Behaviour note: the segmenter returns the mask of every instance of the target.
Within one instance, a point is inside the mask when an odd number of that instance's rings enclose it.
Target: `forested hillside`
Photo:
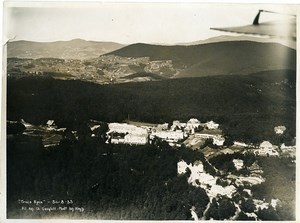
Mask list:
[[[296,105],[296,76],[294,71],[285,70],[263,72],[250,75],[237,75],[183,79],[165,80],[154,82],[134,83],[111,85],[99,85],[91,83],[78,81],[64,81],[38,77],[24,78],[16,80],[8,79],[7,102],[7,120],[17,120],[24,119],[30,123],[43,124],[49,119],[54,119],[57,124],[62,127],[73,127],[84,121],[92,119],[110,122],[122,122],[129,118],[132,120],[159,123],[169,122],[177,119],[186,121],[193,117],[203,121],[208,121],[212,119],[220,123],[226,135],[247,142],[259,142],[269,138],[275,142],[277,137],[274,133],[274,126],[283,125],[287,127],[286,140],[291,140],[295,135]]]

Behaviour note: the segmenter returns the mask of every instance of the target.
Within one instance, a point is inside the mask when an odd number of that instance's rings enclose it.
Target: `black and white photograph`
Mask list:
[[[5,71],[2,95],[2,121],[5,167],[4,173],[5,220],[28,220],[32,219],[160,221],[170,220],[183,221],[296,221],[296,158],[297,14],[300,10],[299,4],[256,4],[181,2],[48,2],[6,1],[3,10],[3,67]]]

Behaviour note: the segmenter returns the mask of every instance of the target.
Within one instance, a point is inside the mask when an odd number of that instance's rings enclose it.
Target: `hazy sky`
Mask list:
[[[25,3],[7,3],[4,12],[5,19],[4,30],[6,39],[15,37],[15,40],[48,41],[67,40],[78,38],[89,40],[102,41],[112,41],[126,44],[138,42],[153,43],[165,43],[170,44],[182,42],[189,42],[226,34],[218,31],[210,30],[210,27],[223,27],[245,25],[251,24],[259,9],[272,10],[288,13],[295,13],[291,6],[259,5],[207,4],[191,3],[97,3],[76,4],[50,3],[47,8],[45,3],[35,3],[35,5],[29,5]],[[272,15],[265,14],[260,18],[267,21]]]

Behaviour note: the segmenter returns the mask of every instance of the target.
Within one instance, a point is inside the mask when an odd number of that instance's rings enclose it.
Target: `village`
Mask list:
[[[109,130],[107,133],[108,138],[107,143],[120,144],[124,143],[127,144],[143,145],[147,143],[151,143],[156,137],[169,143],[170,146],[180,147],[182,143],[188,146],[192,146],[200,143],[208,139],[212,139],[214,144],[221,147],[226,139],[222,135],[222,131],[218,127],[220,125],[212,121],[205,123],[200,123],[200,121],[193,118],[185,123],[175,120],[171,126],[167,123],[157,125],[153,124],[143,125],[143,123],[138,123],[131,124],[125,123],[108,123]]]
[[[107,133],[107,139],[106,143],[119,144],[142,145],[149,143],[151,144],[157,138],[166,142],[173,147],[180,147],[183,145],[194,150],[201,149],[206,157],[211,157],[220,154],[232,154],[235,152],[239,152],[244,153],[249,152],[259,156],[286,156],[295,157],[296,153],[296,149],[295,146],[287,146],[284,144],[279,145],[281,146],[274,145],[268,141],[264,141],[259,144],[259,146],[242,142],[234,141],[230,147],[224,146],[225,139],[222,131],[219,127],[219,124],[212,121],[201,123],[198,119],[192,118],[185,123],[175,120],[171,125],[167,123],[161,124],[149,124],[143,125],[144,123],[131,122],[127,123],[108,123],[109,130]],[[275,134],[282,135],[285,130],[285,126],[276,126],[274,129]],[[208,139],[213,143],[211,144],[220,149],[217,150],[208,146],[204,146]]]
[[[243,142],[235,141],[230,145],[224,145],[225,138],[219,124],[213,121],[209,121],[204,123],[195,118],[192,118],[186,122],[181,122],[176,120],[171,123],[154,124],[148,123],[129,121],[125,123],[107,123],[108,127],[106,134],[106,144],[115,144],[142,145],[151,144],[158,140],[168,143],[172,147],[177,148],[184,146],[193,150],[200,150],[208,159],[221,154],[250,153],[259,156],[273,156],[277,157],[281,156],[296,158],[296,146],[288,146],[284,144],[278,145],[274,145],[270,142],[266,140],[257,145],[253,144],[247,144]],[[34,136],[42,136],[43,143],[45,148],[50,148],[59,144],[67,128],[57,128],[54,120],[49,120],[43,125],[36,126],[27,122],[22,119],[21,123],[25,126],[25,130],[23,134]],[[97,137],[94,133],[104,122],[91,120],[88,124],[91,133],[90,137]],[[274,129],[274,133],[278,135],[283,134],[286,129],[285,126],[276,126]],[[72,131],[70,132],[76,140],[78,138],[77,131]],[[8,123],[18,123],[16,122],[12,122],[8,121]]]
[[[93,59],[86,60],[70,59],[44,58],[35,59],[19,58],[8,58],[7,72],[9,77],[34,76],[52,75],[53,78],[67,80],[83,80],[95,82],[101,84],[134,82],[156,80],[150,76],[139,75],[131,77],[132,74],[146,73],[147,74],[156,74],[158,79],[159,78],[171,77],[181,70],[177,68],[175,69],[171,60],[159,60],[153,61],[148,57],[140,57],[136,58],[115,56],[116,55],[103,55]]]

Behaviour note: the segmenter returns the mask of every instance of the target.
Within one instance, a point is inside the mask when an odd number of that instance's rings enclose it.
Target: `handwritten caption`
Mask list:
[[[21,211],[28,211],[35,212],[39,211],[44,212],[55,212],[59,211],[66,212],[80,212],[80,213],[84,212],[84,208],[79,206],[76,206],[75,202],[71,199],[61,200],[35,200],[18,199],[18,201],[17,201],[20,206]]]

